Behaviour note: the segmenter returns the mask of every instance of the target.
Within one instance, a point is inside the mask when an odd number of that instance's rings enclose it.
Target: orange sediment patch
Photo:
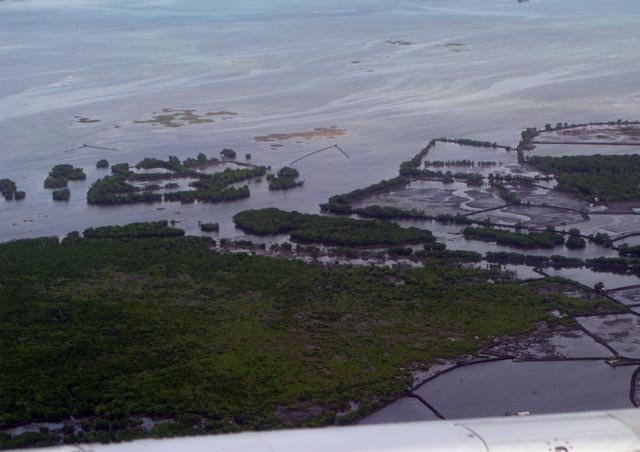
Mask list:
[[[258,142],[262,142],[283,141],[293,139],[300,139],[309,140],[313,138],[334,138],[342,136],[346,134],[346,130],[334,126],[327,128],[316,128],[311,131],[303,132],[281,133],[275,133],[267,135],[254,137],[254,140]]]

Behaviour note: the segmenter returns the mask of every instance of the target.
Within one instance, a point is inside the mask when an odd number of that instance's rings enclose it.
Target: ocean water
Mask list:
[[[32,236],[59,235],[91,226],[157,219],[177,219],[188,232],[197,231],[197,221],[220,221],[224,237],[239,236],[229,219],[236,211],[269,206],[313,212],[329,197],[396,175],[397,167],[433,137],[458,135],[516,145],[521,128],[549,123],[640,118],[640,51],[640,1],[605,2],[593,0],[534,0],[520,4],[515,0],[346,0],[342,1],[246,0],[227,2],[212,0],[2,0],[0,10],[0,178],[9,177],[28,193],[26,201],[0,203],[0,241]],[[306,153],[337,142],[351,157],[350,161],[337,152],[326,151],[295,164],[305,180],[304,188],[282,193],[269,193],[265,184],[252,186],[252,198],[240,202],[216,205],[166,203],[105,208],[86,206],[85,193],[91,182],[104,174],[94,170],[97,159],[134,163],[146,156],[193,156],[201,151],[213,155],[225,146],[253,154],[253,163],[281,166]],[[86,168],[87,182],[71,183],[72,199],[67,203],[54,203],[42,183],[53,164],[69,163]],[[209,123],[170,128],[143,122],[164,108],[193,109],[199,113],[229,111],[238,115]],[[273,133],[302,132],[333,125],[347,131],[342,137],[282,141],[277,149],[253,137]],[[82,144],[116,149],[101,151]],[[100,122],[80,123],[79,116]]]

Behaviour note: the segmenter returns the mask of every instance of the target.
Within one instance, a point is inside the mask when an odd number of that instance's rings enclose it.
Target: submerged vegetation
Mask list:
[[[406,389],[411,381],[411,370],[440,358],[454,358],[492,343],[494,337],[528,333],[554,309],[571,312],[588,310],[589,303],[555,294],[542,296],[497,273],[438,265],[404,271],[373,267],[331,268],[296,261],[244,255],[221,255],[209,249],[207,239],[188,237],[156,237],[170,230],[166,223],[85,230],[86,239],[74,234],[60,243],[55,237],[0,243],[0,260],[5,264],[0,275],[0,374],[0,428],[35,421],[54,421],[68,424],[62,431],[0,436],[0,447],[120,440],[146,436],[163,436],[347,422]],[[165,420],[146,432],[141,426],[141,416]],[[357,405],[355,413],[343,414],[351,402]]]

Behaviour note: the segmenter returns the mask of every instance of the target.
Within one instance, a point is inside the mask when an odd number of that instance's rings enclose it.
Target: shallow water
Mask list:
[[[603,282],[606,290],[609,290],[634,285],[640,284],[640,278],[634,275],[627,275],[610,273],[598,272],[585,268],[563,268],[559,269],[551,268],[545,268],[543,271],[551,276],[560,276],[566,278],[571,279],[589,287],[593,287],[599,282]]]
[[[430,409],[416,398],[412,397],[403,397],[378,411],[375,412],[361,420],[359,424],[367,425],[372,424],[390,423],[409,422],[435,420],[440,419]]]
[[[140,4],[122,1],[5,0],[0,7],[0,119],[0,177],[12,177],[27,194],[27,199],[18,203],[0,202],[0,240],[56,234],[98,225],[159,219],[180,220],[189,233],[197,232],[196,221],[219,221],[223,237],[238,235],[229,219],[238,210],[270,206],[314,212],[327,198],[395,175],[399,162],[408,158],[435,136],[461,136],[516,145],[522,127],[563,120],[578,122],[637,115],[639,61],[627,56],[634,53],[640,35],[638,2],[624,0],[605,7],[597,0],[556,2],[550,0],[522,3],[493,0],[480,4],[471,0],[332,1],[325,2],[244,0],[227,4],[197,0],[150,0]],[[146,156],[193,156],[201,151],[211,155],[226,147],[253,154],[253,162],[277,167],[336,141],[352,156],[350,161],[337,152],[324,152],[296,163],[306,182],[304,188],[275,194],[256,186],[251,199],[229,204],[183,206],[174,203],[152,206],[91,207],[84,204],[84,190],[97,175],[92,168],[98,158],[134,163]],[[83,166],[89,175],[87,182],[73,183],[70,203],[53,203],[41,184],[50,168],[58,162]],[[164,108],[193,109],[200,115],[222,111],[238,113],[230,117],[210,116],[215,122],[173,128],[144,123]],[[346,130],[344,137],[281,141],[278,149],[252,138],[272,133],[301,132],[334,125]],[[64,152],[86,143],[117,149],[113,152],[86,148]],[[388,40],[410,40],[408,47],[389,44]],[[82,123],[78,117],[100,121]]]
[[[608,295],[615,299],[617,301],[624,304],[629,306],[640,305],[640,287],[619,290],[609,292]]]
[[[483,350],[483,353],[498,357],[512,357],[524,360],[539,359],[574,358],[594,358],[605,359],[615,356],[612,352],[583,331],[578,329],[552,329],[545,325],[539,325],[538,329],[532,334],[522,337],[511,338],[502,340],[490,348]]]
[[[601,361],[514,362],[505,360],[462,367],[434,379],[414,391],[430,403],[447,418],[459,418],[501,416],[507,412],[528,411],[532,414],[583,411],[597,409],[629,408],[633,406],[629,397],[631,378],[635,366],[613,368]]]

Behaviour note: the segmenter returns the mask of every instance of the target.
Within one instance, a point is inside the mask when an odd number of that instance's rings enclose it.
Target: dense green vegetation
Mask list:
[[[269,190],[285,190],[299,187],[304,185],[304,180],[299,180],[292,178],[279,177],[275,177],[269,181]]]
[[[131,172],[130,167],[128,163],[118,163],[111,166],[111,172],[115,175],[129,176]]]
[[[414,255],[419,258],[437,261],[438,266],[444,261],[447,263],[457,265],[462,262],[479,262],[483,259],[480,253],[474,251],[458,250],[449,250],[436,246],[430,247],[425,245],[424,249],[417,251]],[[445,245],[437,243],[433,245]],[[430,265],[428,261],[426,265]]]
[[[586,240],[581,237],[580,231],[576,228],[572,228],[568,231],[569,233],[569,237],[566,241],[565,246],[571,249],[581,249],[586,247]]]
[[[283,167],[277,172],[277,176],[269,178],[269,190],[284,190],[288,189],[302,186],[304,184],[304,180],[298,180],[299,174],[298,170],[294,168],[288,167]]]
[[[96,164],[96,168],[102,169],[109,168],[109,162],[105,159],[100,159]]]
[[[575,268],[585,267],[597,272],[603,272],[640,275],[640,260],[636,259],[616,258],[609,258],[601,257],[584,260],[577,258],[572,258],[559,255],[544,256],[538,255],[527,255],[509,252],[487,252],[485,258],[488,262],[506,264],[526,265],[534,267]]]
[[[210,158],[205,154],[201,152],[194,158],[189,157],[182,161],[176,156],[170,156],[165,160],[147,157],[135,165],[136,169],[165,169],[170,172],[146,173],[134,173],[129,176],[136,180],[154,180],[178,178],[191,177],[197,178],[204,175],[194,170],[205,168],[212,165],[216,165],[221,163],[219,159],[215,158]]]
[[[85,238],[121,238],[178,237],[186,235],[182,229],[171,227],[166,220],[162,221],[138,223],[134,223],[123,226],[106,226],[86,229],[83,234]]]
[[[199,173],[195,172],[192,168],[204,168],[211,165],[216,165],[220,163],[220,160],[216,158],[209,158],[202,152],[197,155],[197,158],[188,158],[181,162],[177,156],[169,156],[167,160],[158,159],[156,158],[146,158],[139,162],[136,166],[137,169],[166,169],[172,173],[156,173],[156,175],[164,175],[165,177],[188,176],[198,177]]]
[[[629,256],[633,257],[640,258],[640,245],[629,246],[626,244],[624,244],[619,247],[619,254],[622,256]]]
[[[208,175],[203,175],[197,180],[189,184],[196,190],[178,191],[164,194],[165,201],[179,201],[185,203],[190,203],[195,201],[208,202],[212,203],[235,200],[249,197],[251,193],[247,185],[239,188],[229,186],[231,184],[266,175],[266,168],[261,166],[259,167],[240,169],[232,169],[228,168],[221,172]]]
[[[564,244],[564,237],[560,234],[549,232],[541,232],[523,233],[515,232],[499,229],[483,227],[469,227],[464,228],[464,233],[465,237],[470,238],[493,241],[499,244],[512,246],[520,248],[551,248],[557,245]]]
[[[204,232],[219,232],[219,223],[200,223],[199,226],[200,226],[200,230]]]
[[[143,173],[129,173],[129,179],[139,181],[153,181],[169,179],[186,178],[194,178],[207,177],[207,174],[201,173],[195,170],[204,168],[221,163],[219,159],[215,158],[209,158],[203,153],[199,153],[196,158],[188,158],[181,162],[177,156],[169,156],[167,160],[147,157],[135,165],[137,169],[165,169],[169,172]]]
[[[68,186],[68,179],[59,177],[57,178],[49,176],[45,179],[44,184],[44,188],[47,189],[59,189],[64,188]]]
[[[590,240],[592,240],[597,244],[606,247],[610,248],[611,247],[613,243],[609,235],[605,233],[601,233],[599,232],[594,235],[595,236],[590,236]]]
[[[294,261],[242,255],[221,255],[209,250],[207,240],[195,237],[100,239],[81,238],[76,235],[60,243],[54,238],[16,241],[0,244],[0,375],[0,428],[32,421],[65,421],[65,442],[131,439],[145,434],[139,425],[141,415],[170,420],[157,426],[149,434],[161,436],[347,422],[407,388],[411,381],[411,371],[440,358],[454,358],[489,344],[497,336],[521,334],[533,330],[538,322],[550,318],[549,310],[582,311],[586,302],[552,294],[538,295],[515,282],[503,281],[497,273],[439,265],[403,271],[383,268],[331,268]],[[14,438],[0,436],[1,446],[45,444],[59,440],[60,434],[33,434]],[[345,417],[339,414],[352,401],[359,402],[359,411]],[[108,235],[118,236],[123,229],[98,229]],[[82,434],[74,434],[73,422],[84,429]]]
[[[63,188],[65,189],[56,190],[52,192],[52,197],[54,201],[68,201],[70,198],[70,190],[67,188]]]
[[[48,177],[55,178],[62,178],[68,180],[82,180],[86,179],[86,175],[82,168],[75,167],[69,164],[57,164],[50,172]]]
[[[236,158],[237,154],[234,150],[226,148],[220,152],[221,157],[225,159],[229,159],[232,160]]]
[[[296,178],[300,175],[298,170],[294,168],[285,166],[277,171],[277,177],[290,178]]]
[[[640,155],[592,155],[590,156],[537,157],[530,157],[526,162],[541,171],[554,174],[558,182],[557,190],[569,192],[586,199],[592,200],[596,198],[603,202],[640,199]]]
[[[61,200],[69,200],[69,190],[66,188],[69,180],[86,180],[86,175],[82,169],[69,164],[60,164],[53,167],[48,176],[44,182],[44,188],[49,189],[55,189],[52,195],[54,200],[60,201]]]
[[[221,172],[208,175],[202,177],[198,180],[189,184],[199,191],[203,191],[218,190],[226,187],[234,183],[240,182],[257,177],[263,177],[266,173],[266,168],[261,166],[260,167],[240,169],[232,169],[228,168]]]
[[[544,256],[542,255],[526,255],[518,253],[508,252],[487,252],[485,257],[488,262],[493,262],[507,264],[525,265],[535,267],[547,267],[570,268],[576,268],[586,266],[586,262],[584,260],[576,258],[571,258],[559,255]]]
[[[105,204],[103,205],[145,202],[159,202],[163,200],[163,195],[150,192],[161,187],[156,184],[140,189],[133,185],[129,181],[152,181],[184,177],[192,177],[198,179],[188,184],[195,189],[165,193],[164,201],[178,201],[184,203],[191,203],[196,201],[207,202],[216,202],[229,201],[249,197],[249,189],[246,185],[238,188],[230,186],[235,183],[266,175],[266,167],[255,167],[239,169],[226,169],[222,172],[211,174],[200,173],[190,169],[190,166],[207,165],[213,162],[201,153],[196,160],[181,162],[176,156],[171,156],[166,160],[151,158],[145,158],[135,166],[139,169],[165,168],[171,172],[165,173],[134,173],[126,162],[111,166],[113,175],[97,180],[90,188],[86,197],[89,204]],[[176,183],[165,184],[165,188],[179,188]]]
[[[0,179],[0,193],[4,196],[6,200],[14,200],[14,194],[17,190],[17,187],[14,181],[4,178],[6,179]]]
[[[195,169],[221,163],[217,158],[209,158],[203,153],[199,153],[196,158],[188,158],[181,162],[177,156],[170,156],[165,160],[147,157],[135,165],[136,169],[164,169],[168,172],[138,173],[132,171],[128,163],[119,163],[111,166],[112,176],[106,177],[97,181],[90,187],[87,197],[89,204],[104,204],[102,205],[147,202],[174,201],[185,203],[192,203],[196,201],[215,203],[245,198],[250,196],[249,189],[246,185],[238,188],[230,186],[235,183],[266,175],[266,167],[255,167],[239,169],[226,169],[222,172],[211,174],[196,171]],[[178,178],[192,178],[196,180],[188,184],[195,189],[170,192],[162,195],[151,192],[162,188],[159,184],[151,184],[139,189],[130,182],[150,182]],[[169,189],[179,188],[179,184],[167,183],[164,188]]]
[[[428,144],[415,155],[411,160],[405,161],[400,164],[399,173],[401,177],[415,176],[420,175],[421,172],[420,167],[422,160],[426,157],[428,153],[436,144],[438,140],[431,140]]]
[[[486,148],[501,148],[509,151],[512,149],[508,146],[499,146],[496,142],[492,142],[477,140],[462,138],[441,138],[436,141],[448,143],[453,143],[457,144],[461,146],[466,146]]]
[[[140,202],[160,202],[162,199],[161,195],[143,191],[128,183],[125,176],[121,174],[115,174],[98,180],[91,185],[87,193],[87,202],[90,204],[109,205],[135,203]]]
[[[384,221],[358,220],[347,218],[340,218],[294,212],[287,212],[274,208],[255,210],[249,210],[238,213],[233,218],[236,225],[246,232],[261,235],[290,234],[292,240],[304,242],[314,242],[344,246],[375,245],[392,245],[415,242],[433,242],[436,238],[428,231],[415,228],[402,228],[396,224]]]
[[[190,190],[165,193],[164,198],[165,201],[177,201],[183,203],[192,203],[198,201],[212,203],[237,200],[238,199],[248,198],[250,195],[250,191],[247,185],[239,188],[232,187],[219,189],[203,190]]]
[[[166,169],[170,171],[179,172],[184,170],[185,168],[183,164],[178,157],[174,156],[169,156],[167,160],[163,160],[155,158],[145,158],[134,166],[138,169],[150,169],[161,168]]]
[[[214,157],[208,158],[204,153],[200,152],[195,159],[191,158],[188,158],[183,161],[183,165],[189,168],[203,168],[212,165],[216,165],[220,163],[220,160]]]

